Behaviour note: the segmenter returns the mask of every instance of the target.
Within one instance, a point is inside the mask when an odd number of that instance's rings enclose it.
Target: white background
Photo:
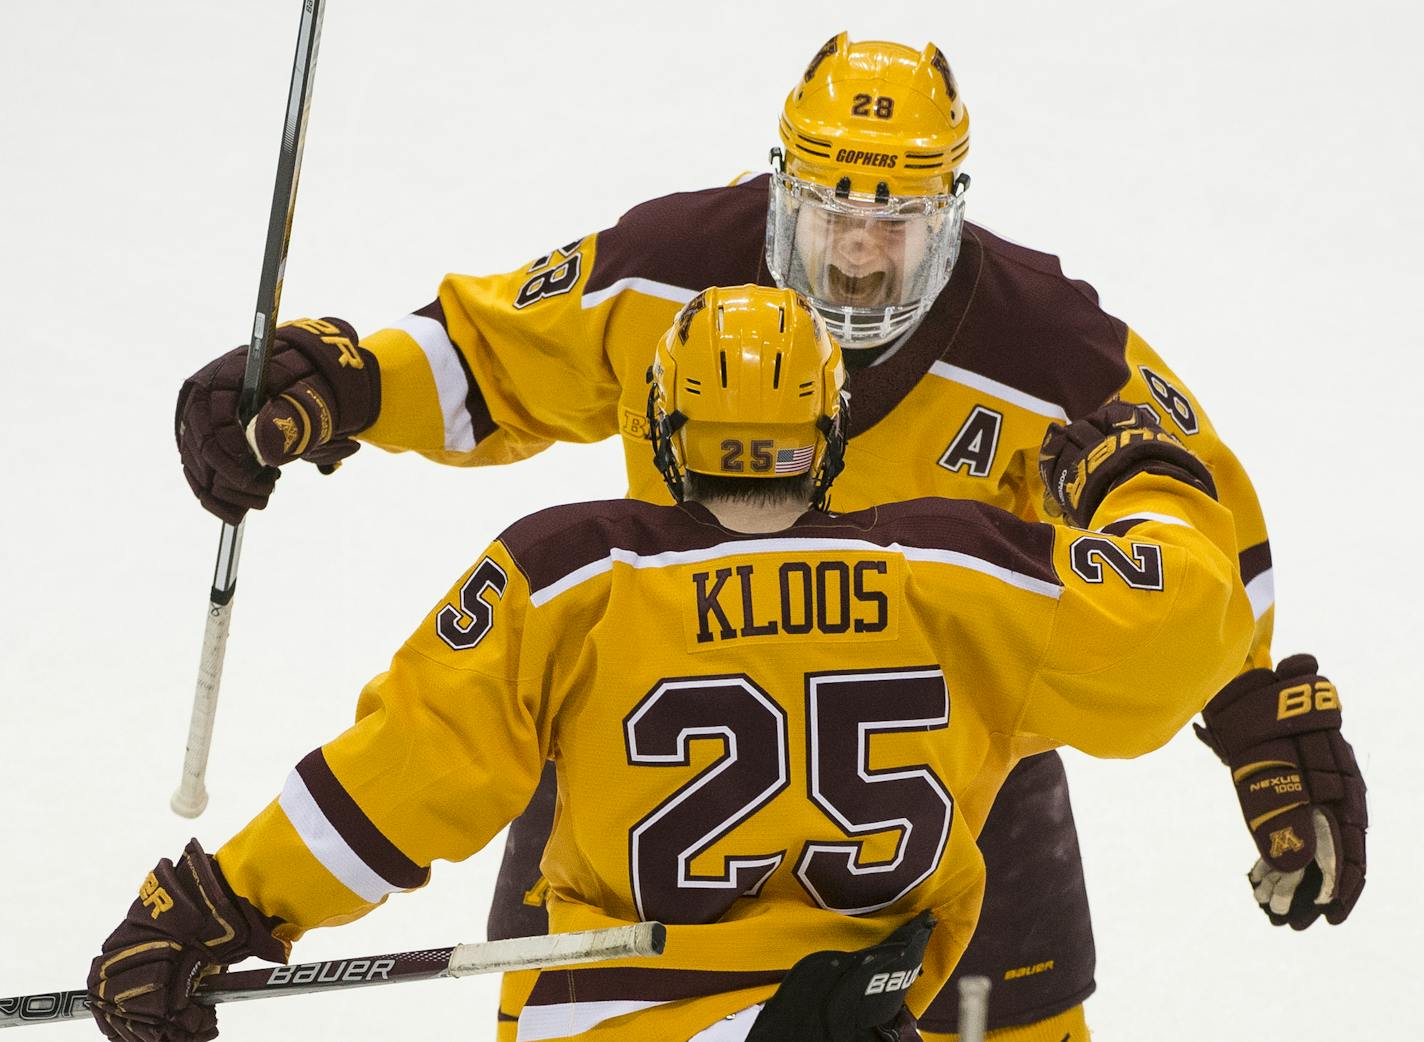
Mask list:
[[[1338,684],[1371,792],[1370,883],[1350,923],[1297,935],[1268,927],[1242,878],[1254,855],[1223,769],[1188,735],[1140,763],[1069,761],[1099,943],[1098,992],[1087,1008],[1099,1041],[1420,1036],[1418,882],[1423,869],[1416,750],[1421,735],[1417,537],[1423,148],[1417,3],[1242,0],[770,4],[347,2],[328,10],[282,314],[339,314],[367,332],[430,300],[444,271],[500,272],[613,220],[636,201],[763,167],[783,96],[814,50],[834,32],[942,45],[973,113],[971,219],[1055,253],[1156,346],[1192,388],[1254,476],[1274,531],[1279,653],[1311,649]],[[347,722],[357,691],[480,548],[509,521],[541,504],[622,494],[618,446],[562,447],[518,468],[470,473],[366,449],[330,480],[298,466],[248,530],[204,818],[191,825],[166,810],[180,764],[218,524],[198,509],[181,477],[172,440],[172,403],[181,378],[245,336],[251,319],[299,4],[295,0],[34,4],[0,3],[0,498],[0,698],[0,996],[76,985],[148,868],[197,832],[212,850],[274,794],[291,763]],[[224,1008],[225,1038],[492,1038],[493,978]],[[499,844],[467,864],[437,868],[433,885],[346,929],[314,933],[296,951],[301,960],[480,940]],[[92,1037],[84,1024],[33,1029],[57,1037]]]

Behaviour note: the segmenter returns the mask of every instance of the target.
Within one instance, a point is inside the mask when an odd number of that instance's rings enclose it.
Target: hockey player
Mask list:
[[[1269,668],[1274,595],[1266,529],[1250,482],[1186,386],[1135,332],[1100,308],[1091,286],[1063,276],[1056,258],[1018,246],[964,221],[969,116],[943,53],[931,44],[920,52],[890,43],[851,43],[842,33],[818,50],[785,102],[773,171],[724,188],[674,195],[637,206],[610,229],[575,239],[507,275],[447,277],[433,303],[361,341],[344,322],[280,333],[271,385],[274,397],[253,430],[268,461],[328,461],[355,451],[359,440],[461,466],[511,462],[534,454],[554,441],[593,441],[620,434],[626,452],[630,496],[654,502],[670,501],[646,450],[644,350],[680,306],[706,286],[751,282],[792,286],[808,294],[846,350],[852,400],[846,473],[837,485],[837,507],[850,510],[929,494],[971,498],[1041,520],[1043,496],[1033,461],[1047,424],[1087,414],[1115,395],[1148,407],[1207,464],[1236,522],[1240,569],[1256,615],[1256,632],[1240,675],[1206,714],[1211,743],[1231,766],[1261,859],[1251,875],[1271,920],[1303,928],[1323,913],[1333,923],[1347,917],[1364,881],[1364,786],[1339,726],[1339,705],[1309,656],[1292,656]],[[990,878],[979,933],[960,966],[997,982],[990,1025],[998,1042],[1085,1038],[1081,1002],[1093,989],[1094,952],[1077,844],[1061,761],[1051,754],[1025,760],[1006,782],[981,838]],[[186,384],[179,402],[179,442],[187,477],[205,507],[231,521],[266,502],[278,470],[256,464],[233,415],[246,351],[218,358]],[[554,805],[552,770],[511,832],[491,923],[492,937],[541,931],[546,884],[537,869]],[[1273,699],[1299,699],[1301,689],[1331,692],[1306,712],[1279,717]],[[956,1030],[953,997],[921,1019],[933,1033]],[[503,1012],[516,1014],[525,980],[509,982]]]
[[[1235,527],[1205,466],[1135,407],[1115,401],[1067,428],[1051,427],[1040,462],[1059,507],[1078,528],[1026,522],[984,504],[928,498],[835,515],[824,508],[845,447],[844,366],[820,316],[794,291],[746,286],[697,294],[657,344],[643,414],[653,434],[651,455],[678,506],[626,499],[555,507],[514,523],[481,555],[361,696],[355,726],[302,759],[275,800],[210,859],[193,840],[177,863],[161,861],[89,973],[96,1020],[109,1038],[188,1042],[215,1034],[215,1012],[188,999],[204,967],[255,955],[280,961],[303,931],[360,917],[394,892],[425,885],[434,860],[467,858],[524,809],[551,757],[559,776],[553,830],[543,862],[552,930],[592,929],[652,918],[669,924],[662,958],[539,974],[517,1023],[520,1040],[637,1038],[641,1042],[686,1042],[713,1026],[722,1042],[905,1042],[969,941],[982,894],[985,867],[973,840],[1015,759],[1066,742],[1097,756],[1134,756],[1162,744],[1234,674],[1252,639],[1253,614],[1236,565]]]

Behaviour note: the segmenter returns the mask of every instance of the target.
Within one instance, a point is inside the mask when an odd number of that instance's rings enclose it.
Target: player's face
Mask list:
[[[840,306],[863,307],[885,307],[902,303],[907,275],[916,271],[924,259],[928,238],[927,222],[891,217],[882,214],[858,213],[853,203],[842,210],[831,211],[817,206],[803,207],[796,225],[796,247],[817,297]]]
[[[883,344],[903,332],[928,308],[945,284],[957,253],[964,206],[962,186],[952,195],[897,196],[852,194],[832,186],[773,171],[767,223],[767,262],[776,284],[791,288],[808,297],[842,347],[871,347]]]

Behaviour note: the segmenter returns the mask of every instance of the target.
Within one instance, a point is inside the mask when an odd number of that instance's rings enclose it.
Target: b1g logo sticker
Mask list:
[[[1166,411],[1181,430],[1188,435],[1196,434],[1199,429],[1198,420],[1193,406],[1186,396],[1161,376],[1145,366],[1138,367],[1153,397]]]

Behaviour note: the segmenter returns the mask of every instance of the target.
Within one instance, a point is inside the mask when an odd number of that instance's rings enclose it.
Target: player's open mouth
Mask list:
[[[884,271],[875,271],[860,275],[850,275],[833,264],[827,268],[828,297],[836,304],[851,306],[879,306],[884,305],[889,283],[889,274]]]

